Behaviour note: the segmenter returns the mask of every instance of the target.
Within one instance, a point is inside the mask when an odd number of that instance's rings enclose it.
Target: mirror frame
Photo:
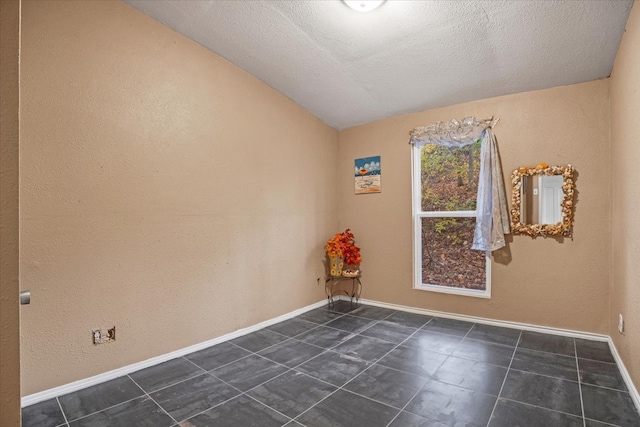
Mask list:
[[[522,234],[532,236],[572,236],[574,205],[575,183],[574,175],[575,169],[572,165],[560,166],[552,166],[540,165],[536,167],[521,167],[514,170],[511,175],[512,191],[511,227],[514,234]],[[561,205],[562,221],[556,224],[524,224],[520,222],[521,212],[521,196],[523,181],[523,177],[532,176],[540,176],[542,175],[561,175],[565,178],[562,187],[564,195]]]

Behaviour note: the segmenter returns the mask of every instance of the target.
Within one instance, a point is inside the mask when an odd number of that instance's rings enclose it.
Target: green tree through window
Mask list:
[[[419,232],[419,244],[416,249],[420,250],[419,263],[421,284],[484,291],[486,287],[486,253],[470,249],[474,234],[476,201],[480,166],[481,140],[465,147],[449,148],[441,146],[429,145],[413,149],[419,151],[419,159],[413,159],[419,161],[419,175],[414,174],[414,184],[419,186],[419,203],[414,203],[417,209],[416,216],[416,232]]]

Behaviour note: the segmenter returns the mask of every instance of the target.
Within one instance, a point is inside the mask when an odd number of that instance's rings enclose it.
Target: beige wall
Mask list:
[[[253,77],[132,8],[118,2],[23,2],[21,165],[21,280],[33,293],[33,303],[22,315],[23,395],[27,395],[192,345],[323,300],[324,292],[315,279],[323,275],[323,242],[337,229],[337,132]],[[117,342],[93,347],[90,338],[93,327],[117,326]]]
[[[640,248],[640,193],[638,172],[640,163],[640,67],[640,6],[637,1],[633,6],[615,62],[610,82],[612,164],[613,178],[612,184],[613,204],[612,212],[613,252],[613,276],[611,293],[610,326],[610,333],[636,386],[640,387],[640,268],[639,262]],[[617,332],[618,314],[623,314],[626,326],[624,336]]]
[[[0,425],[8,427],[20,426],[20,391],[19,308],[18,303],[19,281],[19,251],[18,247],[19,237],[18,169],[19,163],[19,46],[20,4],[18,0],[12,1],[0,1],[0,169],[0,361]]]
[[[341,131],[339,144],[340,228],[351,227],[362,247],[363,259],[363,298],[455,313],[598,333],[608,333],[608,296],[610,276],[611,221],[608,80],[587,83],[482,100],[389,119]],[[495,129],[506,179],[515,167],[541,163],[574,165],[578,172],[577,184],[578,198],[575,220],[574,238],[561,240],[512,236],[507,249],[498,252],[492,266],[492,296],[490,300],[436,293],[412,289],[412,236],[410,154],[408,132],[415,127],[467,116],[489,117],[493,115],[501,120]],[[352,171],[354,158],[381,154],[382,194],[354,196]],[[506,185],[510,202],[511,185],[507,178]]]

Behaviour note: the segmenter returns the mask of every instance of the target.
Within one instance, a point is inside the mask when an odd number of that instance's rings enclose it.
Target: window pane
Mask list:
[[[433,145],[427,145],[420,148],[421,176],[421,205],[423,211],[443,211],[476,210],[477,185],[479,178],[481,140],[468,146],[459,148],[450,148]]]
[[[475,218],[422,218],[422,283],[427,284],[439,285],[449,287],[485,290],[486,286],[486,261],[484,252],[470,249],[475,226]]]

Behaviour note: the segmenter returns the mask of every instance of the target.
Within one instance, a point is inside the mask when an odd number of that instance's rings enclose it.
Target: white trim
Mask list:
[[[421,283],[423,284],[417,284],[412,288],[414,289],[423,291],[436,292],[464,296],[468,296],[472,297],[489,299],[491,298],[490,283],[486,283],[486,289],[482,290],[459,288],[454,287]],[[489,264],[491,263],[487,263],[486,270],[490,269]]]
[[[130,365],[37,393],[22,397],[21,402],[22,407],[27,406],[108,381],[133,372],[230,340],[294,317],[324,305],[327,301],[323,300],[285,314],[213,339]],[[613,356],[616,361],[631,397],[636,407],[640,412],[640,396],[610,336],[550,327],[457,314],[401,305],[364,299],[358,301],[369,305],[401,311],[460,320],[496,326],[571,337],[595,341],[608,342]],[[349,301],[348,297],[339,295],[337,299]]]
[[[626,385],[630,395],[635,405],[639,413],[640,411],[640,394],[634,384],[627,369],[623,362],[611,337],[609,337],[608,341],[610,349]]]
[[[638,411],[640,412],[640,394],[634,384],[619,354],[611,337],[607,335],[597,334],[565,329],[535,325],[523,323],[456,314],[407,306],[364,299],[358,300],[365,304],[401,311],[473,322],[478,323],[509,328],[570,337],[594,341],[607,342],[632,399]],[[348,297],[341,296],[340,298],[349,301]]]
[[[439,218],[443,217],[450,218],[477,218],[477,211],[459,210],[461,211],[425,211],[417,212],[415,215],[421,218]]]
[[[282,315],[245,328],[240,329],[213,339],[139,362],[87,378],[36,393],[22,397],[20,406],[24,407],[108,381],[151,366],[192,353],[226,341],[248,334],[255,331],[297,316],[306,312],[322,306],[326,304],[326,299]]]
[[[492,263],[490,251],[486,253],[485,262],[485,290],[476,290],[446,286],[442,285],[422,283],[422,243],[421,239],[422,233],[422,218],[454,218],[477,217],[477,211],[422,211],[421,182],[421,164],[420,153],[421,147],[416,145],[412,145],[411,160],[412,192],[413,245],[413,289],[424,291],[443,293],[462,296],[491,299],[491,267]]]
[[[438,311],[401,305],[364,299],[358,301],[364,304],[413,313],[433,316],[453,319],[514,329],[518,329],[554,335],[558,335],[595,341],[601,341],[608,342],[610,336],[566,329],[534,325],[523,323],[485,318]],[[340,298],[349,301],[349,297],[342,296]]]

